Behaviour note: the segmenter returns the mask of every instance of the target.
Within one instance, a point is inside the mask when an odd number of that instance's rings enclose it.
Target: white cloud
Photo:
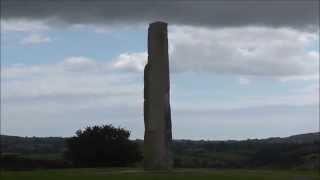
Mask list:
[[[222,110],[220,109],[204,109],[200,110],[190,109],[173,109],[172,113],[173,125],[173,137],[179,139],[186,139],[186,137],[193,139],[239,139],[256,138],[281,137],[290,136],[295,134],[315,132],[318,131],[319,123],[319,105],[303,106],[287,106],[279,105],[277,106],[270,106],[254,107]],[[187,131],[190,129],[201,129],[201,131]]]
[[[227,28],[220,28],[212,29],[199,27],[199,28],[188,26],[172,26],[169,30],[169,40],[172,51],[170,55],[171,64],[173,71],[206,71],[218,73],[223,73],[239,75],[270,76],[276,77],[305,76],[317,76],[319,72],[319,52],[309,52],[305,49],[309,44],[315,41],[318,37],[317,33],[304,32],[288,28],[249,27]]]
[[[22,39],[20,43],[24,45],[38,44],[47,43],[51,42],[51,38],[47,36],[39,34],[31,34],[26,37]]]
[[[315,74],[313,75],[308,75],[298,76],[294,75],[296,76],[281,77],[279,78],[280,82],[284,82],[297,81],[302,80],[306,81],[315,80],[319,80],[319,74]]]
[[[188,71],[205,72],[203,71],[224,74],[233,74],[239,76],[261,76],[275,77],[282,81],[286,81],[296,79],[305,80],[319,78],[319,52],[315,51],[307,51],[306,48],[316,41],[319,37],[316,33],[308,32],[287,28],[273,28],[253,26],[233,28],[219,28],[213,29],[201,27],[181,26],[169,26],[169,43],[170,67],[173,72],[184,72]],[[119,69],[130,71],[142,71],[147,60],[147,52],[139,52],[137,53],[125,53],[118,56],[115,60],[113,67]],[[239,83],[248,83],[244,81],[242,77]]]
[[[3,88],[3,99],[7,101],[15,101],[19,99],[46,99],[56,101],[68,101],[68,99],[98,99],[102,97],[120,103],[124,102],[133,104],[142,101],[143,83],[143,74],[142,69],[138,68],[143,66],[130,65],[132,58],[119,58],[125,55],[131,57],[146,56],[142,54],[136,56],[125,53],[117,57],[115,61],[98,61],[91,58],[80,56],[69,57],[58,63],[54,64],[32,65],[11,65],[7,67],[2,67],[1,72],[1,84]],[[281,94],[268,96],[264,95],[260,96],[256,95],[236,97],[236,100],[231,97],[224,102],[206,104],[202,104],[201,98],[195,107],[193,102],[185,101],[181,104],[177,103],[178,107],[182,107],[202,108],[206,107],[213,108],[234,108],[252,106],[277,105],[302,105],[319,104],[319,95],[317,82],[310,87],[301,87],[301,90],[298,89],[289,94]],[[251,81],[247,76],[240,76],[238,80],[241,85],[249,84]],[[122,71],[122,68],[133,68],[129,71]],[[136,99],[131,102],[126,99],[131,98]],[[125,65],[119,65],[121,61]],[[312,91],[306,91],[312,87]],[[118,67],[113,66],[118,63]],[[142,62],[141,58],[137,58]]]
[[[273,105],[288,105],[292,106],[311,105],[318,105],[319,103],[319,94],[316,92],[307,92],[305,93],[300,93],[284,95],[280,95],[260,96],[254,96],[244,97],[243,99],[248,105],[246,106],[254,106]]]
[[[1,19],[1,31],[8,32],[8,31],[19,32],[35,32],[44,31],[48,31],[50,28],[46,23],[45,21],[30,20],[22,19],[15,19],[7,20]]]
[[[133,137],[143,138],[143,75],[140,68],[139,74],[134,67],[134,73],[112,68],[115,62],[126,62],[127,58],[113,59],[119,61],[98,61],[91,58],[80,56],[69,57],[58,63],[38,65],[17,65],[3,66],[1,72],[1,88],[2,92],[1,96],[2,110],[1,116],[3,120],[4,133],[19,135],[42,135],[70,136],[79,128],[91,125],[111,123],[115,125],[125,126],[133,132]],[[299,132],[306,132],[314,127],[315,121],[314,110],[318,103],[313,86],[285,96],[278,95],[262,96],[246,96],[236,100],[231,100],[225,104],[205,104],[194,99],[186,101],[172,101],[172,116],[174,128],[174,138],[181,138],[234,138],[270,136],[269,131],[258,132],[254,131],[264,123],[269,123],[268,127],[273,128],[277,135],[289,135]],[[185,131],[185,127],[196,126],[200,128],[204,124],[221,129],[228,128],[232,131],[247,128],[249,124],[252,130],[245,133],[235,132],[227,136],[220,132],[212,134],[208,128],[204,128],[204,132],[196,134],[191,134]],[[312,110],[306,109],[301,106],[308,106],[312,105]],[[270,122],[275,123],[277,122],[282,125],[270,125]],[[302,116],[308,123],[301,123]],[[305,124],[297,129],[296,124]],[[261,116],[261,114],[272,114],[272,116]],[[27,119],[29,126],[24,125]],[[174,93],[180,94],[184,92],[179,91]],[[293,125],[286,129],[289,123]],[[202,123],[195,123],[195,119]],[[266,109],[260,106],[268,106]],[[289,105],[293,107],[286,108]],[[59,131],[53,130],[59,128]]]
[[[63,67],[64,68],[70,71],[93,71],[91,70],[95,71],[103,67],[104,66],[98,65],[100,64],[93,59],[87,57],[79,56],[73,56],[75,57],[71,57],[65,58],[63,62],[61,63],[60,63]]]
[[[73,57],[69,57],[64,60],[64,63],[68,65],[90,65],[95,64],[95,61],[92,59],[86,57],[80,56],[75,56]]]
[[[215,110],[225,110],[246,108],[250,108],[268,106],[290,106],[294,107],[307,106],[311,105],[314,106],[319,106],[319,92],[314,89],[310,90],[306,88],[310,87],[303,87],[300,89],[296,89],[292,90],[292,92],[284,94],[279,92],[272,94],[247,95],[236,94],[232,95],[228,98],[223,99],[222,102],[219,98],[216,102],[211,102],[205,101],[200,98],[192,101],[175,101],[172,106],[177,109],[181,109],[193,111],[197,111],[208,110],[206,111]],[[191,96],[190,98],[195,98]]]
[[[93,32],[101,34],[110,34],[115,31],[119,30],[119,27],[109,26],[101,26],[89,24],[72,24],[69,28],[72,30],[80,31],[84,30]]]
[[[123,97],[136,95],[139,91],[139,85],[132,82],[131,78],[137,77],[137,74],[128,75],[127,73],[117,74],[109,68],[104,68],[112,65],[107,62],[98,62],[93,59],[81,56],[77,57],[76,56],[67,58],[63,61],[55,64],[33,65],[14,65],[7,67],[2,67],[1,72],[2,84],[4,88],[4,99],[9,101],[21,98],[45,98],[59,100],[60,97],[65,98],[73,98],[77,97],[81,98],[86,97],[91,97],[96,98],[101,97],[123,96]]]
[[[5,65],[4,64],[1,68],[1,79],[2,81],[9,80],[13,78],[30,77],[36,74],[42,73],[43,72],[41,66],[35,65],[30,66],[26,66],[22,64],[12,64],[14,65],[10,65],[10,67],[5,67]]]
[[[316,83],[313,83],[302,88],[298,89],[293,89],[292,92],[301,94],[305,94],[307,93],[313,95],[314,95],[314,100],[319,102],[319,94],[320,90],[319,86],[319,82],[314,82]]]
[[[244,77],[239,77],[239,84],[243,85],[247,85],[251,83],[251,82],[248,78]]]
[[[133,71],[142,72],[147,61],[147,58],[148,56],[146,52],[142,52],[140,53],[125,53],[121,54],[114,60],[113,67],[116,69],[122,70]]]
[[[75,130],[89,124],[106,123],[112,123],[118,125],[127,125],[129,129],[133,131],[134,136],[143,137],[143,69],[147,59],[147,52],[139,52],[135,53],[124,53],[108,61],[99,61],[92,58],[81,56],[68,57],[60,62],[53,64],[31,65],[10,65],[1,69],[2,108],[7,109],[0,115],[4,118],[6,132],[18,132],[22,135],[34,135],[35,128],[39,130],[39,135],[55,135],[56,131],[51,127],[60,128],[63,135],[69,135]],[[173,72],[184,71],[211,72],[219,74],[234,74],[240,84],[247,84],[263,76],[276,77],[288,83],[296,83],[289,80],[308,79],[318,79],[318,52],[305,52],[305,46],[316,38],[314,34],[284,28],[278,29],[258,27],[251,27],[216,29],[185,27],[172,27],[169,34],[170,46],[170,59]],[[314,108],[319,106],[319,86],[305,87],[287,94],[279,92],[272,93],[268,96],[259,94],[247,96],[222,97],[226,99],[226,103],[219,103],[211,101],[202,101],[197,98],[172,101],[173,122],[179,138],[192,136],[184,130],[195,126],[205,129],[204,124],[224,130],[228,128],[233,131],[244,124],[241,128],[245,129],[250,125],[252,131],[245,135],[259,137],[261,132],[252,132],[259,127],[257,119],[263,118],[270,128],[278,128],[278,135],[280,131],[290,133],[301,132],[297,125],[303,125],[306,119],[308,123],[303,130],[307,131],[314,128],[315,122],[318,120],[314,113]],[[289,105],[293,107],[283,113],[273,109],[268,111],[257,108],[263,106],[284,107]],[[195,138],[204,137],[222,137],[221,133],[213,134],[208,130],[193,136]],[[306,110],[300,109],[301,106],[313,106],[312,111]],[[243,137],[244,133],[233,133],[238,137]],[[290,131],[283,126],[292,125]],[[185,93],[185,90],[174,93],[178,94]],[[241,108],[247,108],[243,115],[242,112]],[[178,86],[183,82],[178,82],[173,86]],[[30,126],[25,126],[26,118]],[[262,135],[268,136],[269,130]],[[198,119],[200,123],[195,123],[194,119]],[[203,114],[207,110],[212,113]],[[236,123],[232,119],[240,119]],[[299,110],[299,116],[294,115]],[[262,117],[260,113],[267,114]],[[192,88],[189,95],[192,96]]]

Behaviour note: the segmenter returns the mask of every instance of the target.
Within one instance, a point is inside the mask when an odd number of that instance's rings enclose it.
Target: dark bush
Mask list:
[[[68,149],[66,153],[66,157],[77,167],[88,167],[111,166],[127,166],[132,163],[136,162],[142,159],[142,156],[138,144],[134,142],[129,140],[130,132],[122,128],[116,128],[111,125],[106,125],[102,126],[98,126],[88,127],[84,130],[79,130],[76,132],[76,136],[66,139]]]

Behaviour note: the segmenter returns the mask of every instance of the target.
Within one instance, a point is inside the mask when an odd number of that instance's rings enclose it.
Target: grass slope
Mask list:
[[[158,180],[209,180],[215,179],[220,180],[320,180],[320,176],[318,172],[279,171],[250,170],[221,170],[199,169],[176,169],[170,172],[145,172],[140,169],[99,169],[76,169],[54,170],[45,170],[23,171],[1,171],[1,179],[4,180],[74,180],[129,180],[145,180],[149,179]]]

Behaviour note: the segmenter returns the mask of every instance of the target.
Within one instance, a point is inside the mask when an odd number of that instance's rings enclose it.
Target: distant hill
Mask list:
[[[271,143],[297,143],[301,144],[306,143],[312,143],[320,140],[320,133],[318,132],[316,133],[311,133],[296,135],[291,136],[283,138],[278,138],[280,137],[274,138],[261,139],[263,140],[263,141]]]
[[[315,142],[320,140],[320,132],[316,133],[312,133],[297,135],[291,136],[287,138],[284,139],[288,139],[286,140],[293,143],[302,143]]]
[[[320,132],[315,133],[301,134],[283,138],[276,137],[263,139],[252,139],[239,141],[233,140],[224,141],[184,140],[174,140],[172,146],[174,157],[174,163],[176,167],[209,168],[250,168],[254,167],[275,168],[315,169],[319,168],[320,156]],[[67,148],[65,144],[65,138],[59,137],[24,137],[1,135],[1,152],[2,156],[8,154],[15,154],[25,158],[50,160],[63,160],[63,154]],[[143,140],[135,140],[140,144],[142,150]]]
[[[4,154],[18,154],[29,157],[37,156],[42,159],[41,155],[44,155],[45,158],[51,158],[56,159],[56,158],[60,159],[62,155],[66,148],[65,143],[65,138],[59,137],[23,137],[15,136],[1,135],[1,153]]]
[[[0,135],[1,141],[1,153],[15,153],[26,154],[49,153],[60,153],[64,152],[66,148],[65,145],[65,138],[61,137],[24,137],[4,135]],[[253,139],[238,141],[233,140],[223,141],[215,141],[193,140],[173,140],[177,143],[182,142],[192,142],[196,143],[207,142],[217,143],[221,142],[230,143],[253,142],[262,143],[296,143],[300,144],[318,142],[320,141],[320,131],[315,133],[311,133],[295,135],[283,138],[277,137],[268,138],[264,139]],[[138,141],[143,142],[143,140],[136,140]]]

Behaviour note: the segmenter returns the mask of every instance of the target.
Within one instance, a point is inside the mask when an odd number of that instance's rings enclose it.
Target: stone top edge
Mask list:
[[[150,26],[159,25],[163,25],[167,26],[167,23],[165,22],[159,21],[155,21],[157,22],[153,22],[148,25]]]

